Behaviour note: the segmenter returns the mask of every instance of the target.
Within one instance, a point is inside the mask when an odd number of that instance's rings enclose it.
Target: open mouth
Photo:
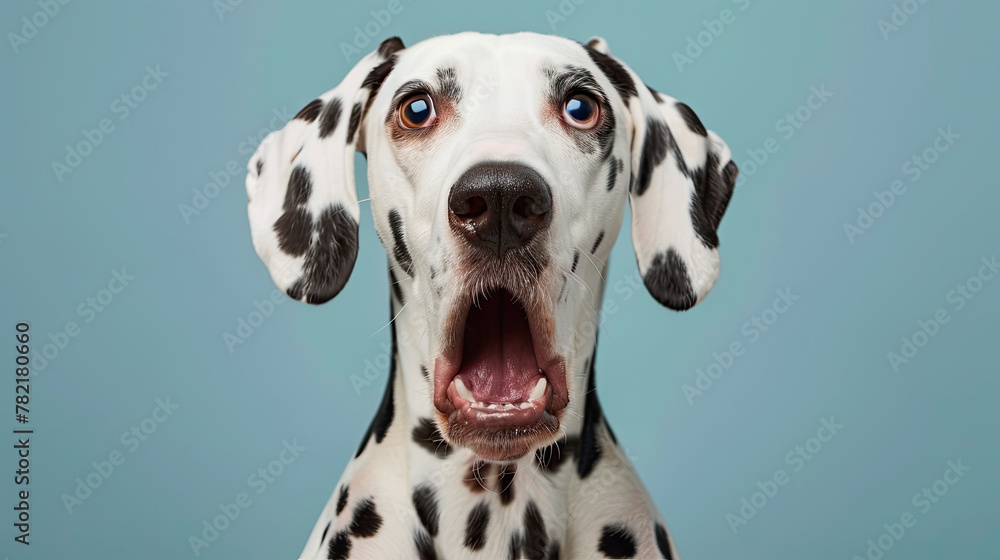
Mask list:
[[[437,410],[447,418],[447,433],[452,442],[469,447],[484,459],[500,461],[516,458],[532,450],[534,446],[554,437],[559,425],[558,416],[568,402],[563,360],[550,356],[547,327],[552,322],[533,317],[519,300],[506,290],[493,290],[481,295],[464,310],[458,310],[452,343],[435,365],[434,401]]]

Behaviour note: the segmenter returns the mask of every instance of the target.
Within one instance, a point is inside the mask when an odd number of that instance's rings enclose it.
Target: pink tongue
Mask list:
[[[509,293],[501,291],[480,298],[479,307],[473,306],[468,315],[464,339],[462,366],[457,374],[479,402],[525,402],[538,376],[538,368],[526,314],[522,306],[514,301]]]

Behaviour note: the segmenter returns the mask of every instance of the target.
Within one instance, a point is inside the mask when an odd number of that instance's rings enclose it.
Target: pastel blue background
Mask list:
[[[959,312],[945,298],[1000,250],[996,154],[1000,3],[929,1],[885,40],[876,22],[891,17],[893,2],[652,2],[588,0],[552,29],[544,10],[559,10],[557,0],[484,3],[402,0],[404,8],[372,41],[399,34],[408,45],[433,35],[469,30],[554,32],[582,41],[597,33],[652,86],[688,102],[731,146],[745,174],[721,227],[723,274],[707,301],[682,315],[659,307],[646,293],[616,294],[612,286],[636,271],[627,232],[619,237],[608,274],[618,311],[607,318],[598,363],[598,384],[607,415],[667,520],[685,560],[730,558],[848,560],[908,510],[918,521],[883,558],[993,558],[998,548],[998,322],[1000,279],[993,279]],[[16,53],[7,42],[0,49],[4,77],[0,246],[1,431],[0,558],[192,558],[187,539],[240,492],[249,491],[254,503],[200,555],[205,558],[296,558],[378,403],[386,374],[357,395],[349,380],[383,352],[387,311],[385,260],[366,208],[362,211],[360,256],[350,282],[338,298],[321,308],[285,301],[232,354],[223,340],[274,288],[251,246],[245,210],[243,141],[269,125],[274,110],[291,113],[337,83],[350,65],[339,50],[387,1],[269,3],[247,0],[220,19],[210,1],[194,2],[70,2]],[[30,548],[13,542],[13,333],[18,320],[30,321],[36,349],[74,320],[82,332],[32,379],[32,527]],[[114,450],[125,450],[125,463],[70,515],[60,499]],[[116,129],[60,183],[50,166],[106,116]],[[725,518],[780,468],[791,480],[735,535]],[[941,307],[951,319],[909,363],[894,371],[886,357]],[[737,340],[746,352],[691,405],[681,388]],[[852,244],[842,228],[900,178],[907,191]],[[119,438],[167,396],[181,408],[130,454]],[[798,473],[784,458],[832,416],[845,427]],[[232,160],[240,171],[206,208],[186,223],[178,209]],[[972,469],[924,515],[910,500],[959,459]],[[682,71],[671,58],[725,8],[736,18]],[[113,100],[141,83],[148,64],[170,74],[124,121],[111,108]],[[775,129],[777,122],[823,85],[834,94],[790,139]],[[121,266],[136,279],[88,324],[76,308],[99,292]],[[800,298],[754,343],[741,327],[773,304],[775,290],[788,288]],[[294,439],[307,449],[259,495],[246,482]],[[961,136],[916,182],[901,167],[930,146],[942,126]],[[18,32],[37,4],[5,2],[0,9],[3,33]],[[744,162],[770,138],[780,147],[752,176]],[[358,170],[360,197],[367,197],[363,163]]]

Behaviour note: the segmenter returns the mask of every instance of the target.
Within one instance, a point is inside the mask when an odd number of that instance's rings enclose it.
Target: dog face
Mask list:
[[[424,331],[418,351],[431,371],[427,382],[439,429],[452,445],[466,446],[487,460],[516,458],[561,436],[560,422],[567,413],[580,414],[586,385],[582,364],[591,356],[608,256],[620,228],[626,197],[632,208],[632,238],[641,275],[653,298],[676,310],[689,309],[708,294],[719,272],[717,229],[732,192],[737,171],[725,142],[704,127],[690,107],[647,88],[634,72],[610,55],[603,39],[583,45],[561,38],[527,33],[499,36],[470,33],[429,39],[407,49],[394,37],[358,63],[339,86],[306,106],[283,130],[270,134],[249,162],[247,184],[253,242],[276,284],[296,300],[321,304],[336,295],[347,281],[357,253],[358,200],[353,183],[353,152],[365,151],[375,228],[387,251],[397,308],[408,306]]]

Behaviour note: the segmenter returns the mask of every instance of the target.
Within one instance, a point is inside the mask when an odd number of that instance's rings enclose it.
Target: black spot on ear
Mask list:
[[[330,300],[340,292],[349,278],[356,260],[358,248],[358,224],[345,210],[340,204],[334,204],[324,210],[314,224],[316,236],[313,240],[311,232],[307,236],[309,245],[306,254],[302,277],[288,289],[288,295],[297,300],[301,300],[304,296],[307,303],[320,304]],[[301,206],[296,211],[302,213],[281,226],[290,228],[309,217],[305,207]],[[274,226],[280,238],[278,243],[282,245],[282,232],[279,228],[279,223],[293,211],[287,211]]]
[[[536,460],[540,468],[544,471],[552,473],[558,472],[560,467],[566,458],[575,455],[579,446],[579,438],[573,437],[569,437],[562,441],[536,450]]]
[[[729,161],[724,168],[722,173],[724,184],[731,193],[735,187],[736,181],[738,176],[739,170],[737,166],[733,161]]]
[[[307,123],[311,123],[318,117],[323,105],[323,101],[320,99],[314,99],[297,113],[294,118],[303,120]]]
[[[418,425],[414,427],[411,434],[413,441],[429,452],[442,459],[446,458],[449,454],[451,450],[450,446],[445,442],[442,434],[435,426],[432,420],[427,418],[420,418]],[[427,371],[423,367],[421,371]]]
[[[589,362],[588,384],[584,404],[584,415],[579,446],[576,451],[577,471],[579,478],[584,479],[592,472],[593,468],[602,455],[602,450],[598,441],[597,431],[602,417],[602,410],[596,392],[595,364],[596,360],[596,343],[594,353]]]
[[[647,118],[646,131],[640,158],[638,177],[634,186],[636,194],[641,196],[649,187],[654,169],[665,159],[669,142],[667,123],[659,119]]]
[[[603,240],[605,235],[605,231],[602,230],[599,234],[595,242],[591,251],[591,254],[595,254],[600,245]]]
[[[490,517],[490,511],[487,503],[484,501],[477,504],[470,512],[467,519],[464,544],[468,548],[475,550],[480,550],[486,545],[486,533]]]
[[[256,164],[256,168],[257,174],[259,177],[261,173],[264,165],[264,163],[263,159],[259,159]]]
[[[571,272],[575,273],[576,269],[578,265],[580,255],[579,251],[575,251],[574,253],[573,264],[572,262]]]
[[[439,83],[440,95],[454,103],[458,103],[461,100],[462,92],[461,88],[458,84],[457,75],[455,68],[437,69],[437,78]]]
[[[634,537],[627,527],[621,524],[614,525],[604,525],[599,544],[599,550],[610,558],[621,559],[634,557],[636,553],[636,545]]]
[[[618,92],[625,104],[628,104],[630,97],[638,95],[635,84],[627,70],[616,60],[612,57],[602,53],[588,46],[584,46],[593,61],[607,77]]]
[[[527,558],[543,560],[549,544],[544,521],[540,512],[534,501],[529,501],[526,507],[524,519],[525,532],[524,545],[524,554]]]
[[[671,246],[667,251],[656,254],[652,262],[643,277],[644,283],[651,294],[658,302],[665,306],[675,310],[681,311],[689,309],[695,305],[697,301],[691,286],[685,264]]]
[[[336,508],[336,515],[338,516],[343,510],[346,506],[348,500],[349,494],[349,487],[346,483],[341,489],[339,494],[337,503]]]
[[[387,60],[373,68],[366,77],[361,87],[369,89],[370,95],[369,94],[368,106],[373,101],[387,75],[393,70],[396,60],[396,55],[390,55]]]
[[[383,522],[383,518],[377,512],[374,503],[371,498],[365,498],[359,502],[355,508],[351,524],[349,528],[350,534],[356,537],[361,537],[366,538],[374,536],[382,526]]]
[[[325,106],[320,116],[319,131],[319,138],[324,139],[333,133],[339,121],[342,110],[341,102],[339,98],[333,98]]]
[[[396,297],[400,305],[401,306],[405,304],[405,300],[403,292],[398,280],[395,275],[391,267],[390,266],[389,272],[390,282],[390,286],[393,293]]]
[[[397,210],[394,209],[389,212],[389,221],[394,241],[393,255],[400,266],[409,276],[413,277],[412,266],[412,259],[404,239],[402,218]]]
[[[328,560],[347,560],[350,554],[351,548],[351,542],[347,531],[340,531],[331,539],[328,548]]]
[[[324,529],[324,530],[321,536],[320,543],[320,547],[326,541],[326,537],[331,526],[331,522],[328,522]]]
[[[306,254],[310,247],[312,231],[312,219],[307,209],[303,207],[285,211],[275,223],[273,228],[277,235],[280,249],[289,255],[297,257]],[[302,297],[300,296],[291,296],[297,300]]]
[[[514,481],[517,469],[516,463],[510,463],[502,467],[498,476],[497,488],[502,505],[508,505],[514,498]]]
[[[378,54],[383,57],[388,57],[405,48],[404,44],[398,36],[393,36],[383,41],[378,48]]]
[[[702,136],[707,136],[707,130],[694,111],[686,104],[682,102],[676,102],[675,107],[685,121],[689,129],[693,132]]]
[[[664,526],[658,523],[655,526],[655,536],[658,549],[665,560],[673,560],[668,535]]]
[[[690,209],[693,226],[703,244],[709,248],[717,248],[719,243],[717,232],[719,225],[731,198],[738,168],[730,161],[720,174],[718,170],[718,158],[715,153],[710,151],[707,156],[704,167],[695,170],[692,174],[692,178],[695,188]]]
[[[348,145],[354,141],[354,136],[360,124],[362,113],[362,107],[360,103],[355,103],[352,108],[348,126],[347,141]]]
[[[439,513],[437,499],[433,487],[427,484],[424,484],[417,487],[413,492],[412,499],[417,514],[423,526],[432,537],[436,537],[438,533]]]
[[[655,99],[658,103],[663,103],[664,101],[663,97],[662,96],[658,91],[651,87],[647,85],[646,86],[647,88],[650,93]]]
[[[394,414],[394,380],[396,373],[396,367],[397,345],[395,327],[395,323],[391,321],[391,347],[390,366],[386,389],[379,407],[366,432],[356,453],[355,458],[359,457],[364,450],[370,437],[374,434],[377,443],[381,443],[385,436],[392,422]]]
[[[437,560],[437,557],[432,538],[425,532],[418,529],[414,531],[414,543],[417,550],[418,560]]]
[[[557,541],[552,541],[546,560],[560,560],[560,543]]]

